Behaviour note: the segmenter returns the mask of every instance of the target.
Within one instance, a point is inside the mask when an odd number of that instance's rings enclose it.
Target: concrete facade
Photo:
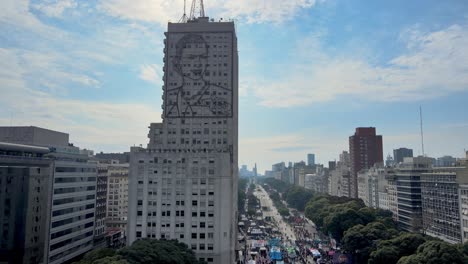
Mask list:
[[[389,209],[392,211],[394,218],[397,222],[399,228],[405,231],[414,232],[419,232],[423,229],[421,187],[421,183],[420,179],[422,173],[430,172],[432,168],[432,161],[430,158],[422,157],[417,157],[413,158],[404,158],[404,162],[399,164],[394,168],[389,169],[386,174],[386,178],[388,182],[388,193]]]
[[[128,208],[128,184],[129,164],[110,164],[107,168],[108,177],[107,186],[107,212],[106,227],[114,230],[117,229],[123,230],[125,233],[127,228]]]
[[[26,237],[28,243],[41,244],[43,254],[39,254],[36,246],[33,256],[25,251],[23,260],[32,263],[39,259],[38,263],[49,263],[54,264],[63,263],[81,255],[92,249],[94,236],[96,197],[96,163],[90,162],[87,154],[80,155],[80,149],[68,143],[68,134],[35,127],[15,127],[10,129],[1,128],[5,131],[15,131],[19,136],[15,138],[9,137],[13,142],[0,143],[0,167],[5,167],[11,181],[17,181],[19,176],[24,180],[20,185],[23,191],[14,193],[33,199],[27,203],[17,204],[17,210],[32,210],[47,215],[33,217],[22,223],[20,217],[14,234]],[[14,142],[29,142],[33,145],[22,145]],[[15,245],[14,250],[21,250],[22,245]],[[48,164],[44,167],[37,166],[39,162]],[[12,159],[16,159],[16,164],[11,163]],[[9,173],[15,171],[14,176]],[[10,203],[14,200],[8,198]],[[26,188],[30,189],[25,193]]]
[[[38,148],[30,148],[26,146],[15,146],[16,150],[14,152],[10,146],[0,143],[0,227],[0,263],[46,263],[48,242],[49,229],[48,225],[49,221],[50,204],[46,202],[50,199],[50,191],[52,183],[52,160],[43,157],[44,154],[49,152],[48,149],[44,148],[38,152]]]
[[[187,23],[169,23],[165,41],[163,122],[150,124],[149,141],[147,149],[132,147],[130,158],[129,187],[128,244],[140,238],[155,238],[176,239],[185,243],[196,252],[197,257],[211,263],[234,263],[237,232],[238,127],[238,67],[237,44],[234,22],[209,22],[208,18],[199,18]]]
[[[18,127],[0,127],[0,142],[5,142],[28,145],[45,146],[67,147],[69,143],[69,135],[65,133],[37,127],[33,126],[22,126]]]
[[[357,176],[358,172],[364,169],[368,169],[377,163],[383,163],[383,154],[382,135],[376,135],[376,129],[373,127],[363,128],[365,127],[356,128],[355,134],[349,138],[349,148],[351,167],[351,178],[350,193],[352,198],[356,198],[358,195],[358,185]]]
[[[379,204],[380,200],[379,194],[384,193],[387,185],[387,181],[385,179],[386,170],[381,165],[376,165],[371,168],[367,170],[364,170],[358,173],[358,198],[362,199],[366,205],[366,206],[374,208],[381,208]]]
[[[444,240],[450,243],[462,243],[467,240],[468,219],[467,202],[468,192],[467,188],[468,182],[468,174],[467,163],[457,167],[436,167],[430,172],[421,174],[422,215],[423,213],[423,231],[427,234]]]
[[[393,149],[393,158],[394,162],[398,164],[399,163],[403,162],[403,161],[405,157],[413,157],[413,151],[412,149],[404,148]]]

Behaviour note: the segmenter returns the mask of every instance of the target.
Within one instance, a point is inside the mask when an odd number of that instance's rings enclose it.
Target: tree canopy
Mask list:
[[[388,264],[396,264],[400,258],[404,256],[408,256],[415,253],[418,247],[422,244],[427,241],[427,238],[422,236],[421,234],[411,233],[401,233],[400,235],[392,239],[381,241],[378,245],[378,249],[372,252],[369,259],[368,264],[374,264],[383,263],[384,261]]]
[[[86,254],[83,259],[75,264],[151,264],[155,263],[164,264],[204,264],[204,262],[199,261],[192,250],[187,247],[187,245],[176,240],[165,240],[143,239],[137,241],[130,246],[117,251],[106,249],[97,249]]]
[[[372,222],[366,225],[356,225],[352,227],[345,231],[344,236],[342,240],[343,244],[343,248],[349,252],[354,252],[358,259],[365,263],[369,257],[372,251],[376,249],[378,241],[394,238],[399,232],[395,229],[391,229],[386,227],[383,223],[377,222]]]
[[[313,192],[302,187],[296,186],[290,188],[289,189],[285,194],[285,199],[289,206],[296,209],[303,212],[308,202],[313,196]]]
[[[416,253],[412,255],[403,257],[396,263],[401,264],[414,264],[418,263],[433,264],[464,264],[464,258],[463,254],[456,246],[448,244],[447,242],[441,241],[431,240],[433,241],[428,241],[419,246]]]

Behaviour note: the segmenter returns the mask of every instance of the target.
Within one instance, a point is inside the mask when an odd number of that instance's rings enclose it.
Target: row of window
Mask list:
[[[50,238],[53,239],[55,239],[72,233],[80,230],[84,230],[85,229],[93,226],[94,225],[94,221],[92,221],[81,225],[66,229],[58,232],[52,233]]]
[[[53,201],[53,205],[58,205],[72,203],[77,202],[90,200],[94,200],[95,199],[95,195],[93,194],[91,195],[81,196],[77,197],[67,198],[58,199]]]
[[[54,189],[54,194],[59,194],[72,193],[77,192],[88,191],[95,190],[96,188],[96,186],[82,186],[80,187],[76,187],[62,188],[58,188]]]
[[[52,216],[59,216],[72,213],[77,212],[84,210],[91,209],[95,207],[94,204],[87,204],[87,205],[75,207],[63,209],[53,211]]]
[[[86,168],[68,167],[56,167],[56,172],[80,172],[85,173],[96,172],[96,168]]]
[[[93,236],[93,231],[91,231],[86,233],[69,239],[53,244],[50,246],[50,250],[52,251],[70,244],[88,237]]]
[[[82,182],[94,182],[96,181],[96,177],[70,177],[64,178],[59,177],[55,178],[55,183],[65,183]]]
[[[52,228],[54,228],[72,223],[87,219],[94,217],[94,211],[93,213],[89,213],[83,216],[83,215],[78,216],[65,219],[53,222],[52,224]]]
[[[204,249],[211,251],[214,249],[213,244],[206,244],[206,247],[205,244],[199,244],[198,247],[199,250],[206,250]],[[197,245],[195,244],[191,244],[191,249],[193,250],[197,250]]]

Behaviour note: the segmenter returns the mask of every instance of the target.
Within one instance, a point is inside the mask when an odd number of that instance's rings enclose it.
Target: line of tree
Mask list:
[[[81,261],[73,263],[76,264],[151,264],[155,263],[164,264],[206,264],[206,262],[198,260],[195,255],[195,254],[187,245],[176,240],[165,240],[143,239],[135,242],[130,246],[118,250],[108,249],[97,249],[87,253]]]
[[[281,216],[289,216],[290,214],[289,210],[282,201],[282,200],[278,192],[272,190],[268,193],[272,201],[278,212]]]
[[[379,263],[394,264],[408,264],[431,263],[446,264],[453,263],[457,264],[468,263],[468,245],[453,245],[435,238],[415,233],[399,232],[393,220],[391,212],[383,210],[366,207],[361,199],[353,199],[345,197],[319,196],[310,200],[306,207],[305,215],[316,224],[317,228],[321,230],[326,234],[331,234],[341,245],[343,250],[353,255],[357,263],[375,264]]]
[[[256,184],[250,184],[248,188],[247,193],[246,200],[247,198],[247,214],[253,217],[254,216],[256,215],[256,211],[260,208],[260,202],[258,198],[254,195],[255,185]]]
[[[248,179],[244,178],[239,178],[238,183],[238,209],[240,213],[245,213],[244,207],[246,198],[246,190],[248,182]]]
[[[286,201],[289,207],[296,209],[303,212],[307,203],[315,195],[312,191],[299,186],[289,184],[277,179],[273,178],[265,178],[262,183],[267,184],[267,190],[269,193],[273,189],[279,193],[281,198]]]

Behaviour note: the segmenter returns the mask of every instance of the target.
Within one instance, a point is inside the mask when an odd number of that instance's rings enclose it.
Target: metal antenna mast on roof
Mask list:
[[[184,0],[184,12],[182,17],[180,18],[179,23],[186,23],[188,20],[188,18],[186,14],[186,0]]]
[[[422,110],[422,109],[421,105],[420,107],[420,126],[421,140],[422,152],[422,156],[425,156],[424,145],[423,128]]]
[[[196,18],[196,14],[197,12],[199,16],[198,17],[205,17],[204,7],[203,0],[192,0],[191,10],[190,13],[189,20],[195,20],[197,17]]]

